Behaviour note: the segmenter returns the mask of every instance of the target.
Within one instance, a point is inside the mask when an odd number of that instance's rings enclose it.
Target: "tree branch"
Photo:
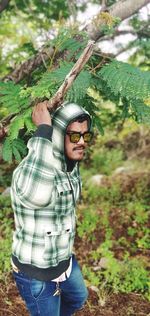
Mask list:
[[[11,0],[2,0],[0,3],[0,13],[5,10],[8,5],[10,1]]]
[[[51,99],[48,103],[48,107],[50,110],[55,109],[62,103],[65,95],[69,89],[73,82],[79,74],[83,68],[86,63],[87,63],[93,52],[95,42],[93,41],[89,41],[86,47],[81,55],[69,73],[66,77],[63,83],[60,87],[56,93]]]
[[[2,78],[1,80],[4,81],[12,80],[13,81],[16,83],[20,82],[25,76],[29,76],[35,69],[52,57],[54,52],[54,48],[53,47],[45,48],[44,46],[43,50],[36,55],[26,61],[20,65],[9,74]]]
[[[149,24],[150,26],[149,21],[145,23],[144,24],[144,25],[137,30],[131,29],[133,28],[129,29],[119,30],[117,27],[115,31],[112,35],[107,36],[109,35],[107,35],[103,36],[102,40],[106,40],[113,39],[118,36],[123,35],[129,34],[142,37],[150,37],[149,31],[150,31],[149,26]]]
[[[69,73],[66,77],[63,83],[58,90],[54,96],[48,101],[43,101],[43,103],[46,103],[48,108],[51,110],[49,111],[51,111],[55,109],[63,102],[65,95],[72,84],[73,82],[79,74],[93,53],[95,41],[89,41],[87,45],[79,58]],[[8,126],[10,122],[17,114],[10,114],[2,120],[1,119],[0,126],[0,139],[3,139],[6,135],[8,130]]]
[[[33,57],[29,59],[20,65],[12,72],[0,80],[6,81],[4,80],[12,80],[16,83],[17,83],[22,80],[25,76],[29,76],[33,71],[43,63],[43,58],[45,62],[46,61],[51,57],[52,57],[54,51],[53,47],[51,47],[47,49],[43,48],[43,50],[39,53]],[[113,17],[117,17],[121,19],[121,21],[122,21],[127,18],[134,14],[140,9],[144,6],[150,3],[150,0],[138,0],[134,1],[128,0],[123,0],[125,1],[120,1],[108,8],[108,13]],[[100,39],[100,37],[103,41],[104,35],[102,31],[102,26],[107,25],[106,21],[102,18],[101,13],[103,12],[99,12],[98,14],[89,25],[86,26],[85,31],[87,31],[89,38],[96,41]]]
[[[110,17],[117,18],[118,18],[122,21],[128,18],[133,15],[137,12],[144,6],[146,6],[149,2],[150,4],[150,0],[138,0],[134,1],[128,0],[123,0],[125,1],[120,1],[116,3],[106,10],[109,13]],[[101,37],[103,36],[102,26],[106,25],[104,17],[101,15],[101,11],[93,20],[90,24],[86,26],[86,30],[90,39],[92,39],[96,41]]]

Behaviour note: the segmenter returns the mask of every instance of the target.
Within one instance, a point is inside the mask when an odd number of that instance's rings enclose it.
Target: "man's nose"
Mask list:
[[[78,144],[84,144],[85,143],[84,140],[83,136],[81,134],[80,141],[79,139]]]

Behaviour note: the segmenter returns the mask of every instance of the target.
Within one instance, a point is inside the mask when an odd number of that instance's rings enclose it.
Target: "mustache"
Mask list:
[[[79,146],[75,147],[74,146],[73,151],[81,149],[84,150],[85,148],[85,146],[83,145]]]

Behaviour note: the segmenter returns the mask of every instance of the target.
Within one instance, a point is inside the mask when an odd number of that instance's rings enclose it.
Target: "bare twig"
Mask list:
[[[79,74],[91,56],[93,52],[95,42],[93,41],[89,41],[86,47],[81,55],[69,73],[66,77],[63,83],[60,87],[56,93],[51,99],[48,103],[48,107],[50,110],[55,109],[63,102],[64,97],[68,90],[71,86],[73,82]]]

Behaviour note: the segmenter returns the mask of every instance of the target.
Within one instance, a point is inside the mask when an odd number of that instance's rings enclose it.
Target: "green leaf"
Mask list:
[[[142,71],[141,70],[126,63],[115,61],[113,61],[109,64],[104,66],[98,73],[100,77],[104,81],[106,85],[114,94],[122,97],[126,97],[128,99],[143,99],[141,100],[148,98],[150,94],[150,72],[146,72]]]
[[[104,133],[104,129],[103,129],[101,121],[99,117],[97,116],[95,116],[93,120],[93,123],[97,128],[103,137]]]
[[[138,100],[139,101],[134,101],[131,103],[131,107],[136,115],[136,118],[135,118],[138,122],[139,123],[144,123],[149,125],[150,123],[150,107],[144,104],[142,101]]]
[[[24,117],[20,115],[19,116],[15,118],[12,122],[10,126],[9,135],[10,139],[12,139],[12,140],[17,138],[18,136],[19,130],[24,127]]]
[[[8,137],[5,141],[2,148],[2,154],[4,161],[6,161],[10,163],[12,162],[13,158],[15,158],[15,160],[20,161],[23,156],[26,155],[27,151],[26,145],[22,139],[18,139],[12,140]]]
[[[2,156],[4,160],[4,161],[11,162],[12,162],[12,143],[10,139],[8,138],[7,138],[4,143],[2,149]]]
[[[29,100],[29,96],[25,97],[21,97],[21,95],[22,87],[19,85],[12,82],[8,82],[4,83],[5,82],[0,82],[0,86],[1,102],[3,105],[3,106],[8,108],[9,112],[10,113],[14,112],[18,112],[23,108],[27,107],[28,106],[30,102]]]
[[[32,121],[32,110],[34,109],[30,108],[29,109],[28,108],[24,114],[24,123],[26,127],[28,132],[33,131],[37,128],[36,127],[34,123]]]
[[[12,151],[15,158],[15,161],[16,159],[19,163],[21,160],[21,155],[18,149],[14,146],[13,145]]]
[[[67,94],[67,99],[71,101],[78,102],[84,98],[90,85],[91,81],[91,74],[87,71],[82,71],[73,83],[72,87],[70,89]]]
[[[21,156],[23,156],[27,154],[27,149],[26,145],[22,139],[18,138],[17,140],[16,138],[13,142],[13,146],[16,147],[21,154]]]

